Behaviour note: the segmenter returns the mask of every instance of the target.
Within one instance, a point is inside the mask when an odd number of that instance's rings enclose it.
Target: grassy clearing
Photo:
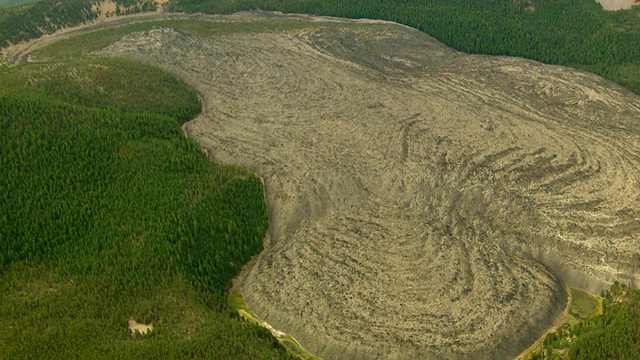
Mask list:
[[[594,296],[584,291],[575,288],[571,288],[573,299],[569,312],[570,316],[569,324],[573,325],[587,320],[598,313],[599,305],[599,300]]]
[[[234,290],[230,292],[229,301],[230,310],[239,313],[242,318],[256,325],[261,325],[262,321],[256,316],[251,312],[242,295],[238,290]]]
[[[568,334],[571,328],[588,320],[593,317],[602,313],[602,299],[577,288],[571,287],[567,287],[569,302],[564,312],[556,321],[553,328],[545,334],[529,348],[519,355],[518,359],[528,360],[537,359],[546,355],[541,349],[552,343],[556,343],[557,347],[556,352],[565,352],[570,343],[563,335]]]

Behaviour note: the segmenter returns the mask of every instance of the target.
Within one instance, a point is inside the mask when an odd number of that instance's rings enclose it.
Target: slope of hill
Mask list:
[[[45,0],[27,9],[19,16],[7,16],[0,10],[0,48],[51,33],[59,29],[93,22],[100,17],[115,16],[166,9],[181,12],[226,13],[256,9],[280,11],[287,13],[306,13],[353,18],[367,18],[388,20],[405,24],[423,31],[455,49],[470,53],[497,55],[519,56],[551,64],[559,64],[593,72],[640,93],[640,7],[634,6],[628,10],[612,12],[602,10],[601,5],[592,0],[529,0],[507,1],[495,0],[475,2],[461,0],[405,1],[388,0],[372,2],[367,0],[344,2],[337,1],[261,0],[231,0],[211,1],[189,0],[124,0],[104,1],[84,0]]]

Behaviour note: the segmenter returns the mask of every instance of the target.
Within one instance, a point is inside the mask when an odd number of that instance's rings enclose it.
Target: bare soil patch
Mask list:
[[[271,325],[295,337],[305,348],[324,358],[505,358],[517,356],[547,330],[566,306],[567,296],[563,283],[596,292],[616,279],[640,286],[640,96],[591,74],[516,58],[472,56],[453,51],[423,33],[391,23],[270,15],[272,21],[307,21],[314,26],[304,30],[224,34],[203,38],[164,28],[128,35],[102,53],[127,57],[160,66],[189,82],[201,94],[206,111],[185,127],[189,135],[199,141],[217,161],[247,167],[259,173],[265,181],[271,225],[267,249],[240,278],[239,285],[251,310]],[[261,15],[242,14],[229,19],[251,21]]]
[[[616,11],[617,10],[630,9],[634,6],[638,6],[638,2],[635,0],[597,0],[597,2],[601,4],[604,10]]]
[[[147,334],[149,332],[153,331],[153,325],[151,324],[145,324],[139,323],[132,318],[128,320],[128,326],[131,332],[132,336],[135,336],[137,333],[143,335]]]

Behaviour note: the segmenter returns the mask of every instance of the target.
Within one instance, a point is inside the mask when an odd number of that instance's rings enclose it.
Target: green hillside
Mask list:
[[[195,93],[181,82],[157,69],[124,60],[77,58],[71,60],[24,65],[12,68],[0,67],[0,159],[0,193],[0,305],[0,359],[32,358],[36,359],[227,358],[285,358],[289,357],[267,330],[238,319],[227,307],[229,283],[244,263],[261,250],[267,221],[260,179],[243,169],[213,164],[195,142],[185,138],[179,126],[201,110]],[[154,326],[150,333],[133,335],[129,329],[129,320]]]
[[[42,0],[0,0],[0,9],[3,8],[15,7],[16,6],[31,4]]]
[[[98,18],[99,14],[94,5],[98,0],[41,0],[30,6],[8,8],[2,9],[0,5],[0,48],[46,35],[61,29],[88,23]],[[117,15],[121,15],[152,11],[156,10],[156,3],[152,0],[114,0],[117,6],[116,11]]]

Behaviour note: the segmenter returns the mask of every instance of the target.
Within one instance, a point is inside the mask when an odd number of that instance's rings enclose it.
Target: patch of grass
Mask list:
[[[123,36],[132,32],[149,30],[155,26],[159,26],[159,22],[149,21],[144,22],[138,22],[122,26],[100,30],[85,33],[65,39],[56,42],[33,53],[34,58],[45,61],[51,61],[76,58],[83,55],[99,50],[115,42]]]
[[[286,335],[279,338],[280,343],[286,348],[288,352],[296,358],[303,360],[320,360],[320,358],[316,357],[311,354],[300,345],[296,340],[289,336]]]
[[[238,290],[234,290],[230,292],[229,300],[229,304],[230,310],[239,314],[241,318],[249,322],[258,326],[262,326],[262,322],[255,314],[251,312],[242,295]]]
[[[569,312],[572,317],[579,321],[585,321],[597,313],[598,307],[598,302],[596,298],[592,295],[579,289],[571,288],[573,299]]]
[[[544,341],[544,347],[534,352],[528,359],[534,360],[541,359],[637,359],[640,352],[640,343],[635,335],[640,327],[640,291],[631,289],[627,286],[616,281],[609,290],[602,292],[602,298],[598,298],[578,289],[571,288],[575,305],[571,309],[571,325],[564,325],[554,333],[547,335]]]

